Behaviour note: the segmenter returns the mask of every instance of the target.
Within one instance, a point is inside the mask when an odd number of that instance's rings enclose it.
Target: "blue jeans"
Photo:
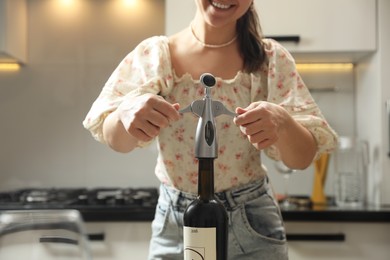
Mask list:
[[[285,230],[279,208],[274,198],[268,182],[268,177],[263,178],[265,179],[226,191],[216,194],[217,198],[223,203],[228,213],[229,220],[228,257],[229,260],[262,260],[283,260],[288,259],[288,254]],[[160,185],[160,195],[156,210],[155,218],[152,224],[152,235],[149,253],[149,260],[183,260],[183,214],[186,208],[196,196],[186,193],[164,185]]]

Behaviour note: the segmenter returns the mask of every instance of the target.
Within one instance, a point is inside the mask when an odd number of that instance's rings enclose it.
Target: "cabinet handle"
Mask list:
[[[62,243],[69,244],[78,245],[78,241],[77,240],[65,237],[53,236],[43,236],[45,237],[40,237],[39,240],[40,243]],[[88,234],[87,236],[89,241],[104,241],[105,239],[105,234],[103,233],[97,233],[93,234]]]
[[[88,240],[93,241],[104,241],[105,239],[105,233],[92,233],[94,234],[89,234],[87,235],[88,239]]]
[[[334,241],[341,242],[345,241],[345,234],[341,233],[337,234],[286,234],[288,242],[289,241]]]
[[[78,241],[77,240],[65,237],[49,236],[43,236],[45,237],[40,237],[39,240],[40,243],[60,243],[67,244],[78,245]]]
[[[300,41],[300,36],[298,35],[276,35],[272,36],[270,34],[269,36],[265,36],[265,38],[269,38],[279,42],[292,42],[299,43]]]

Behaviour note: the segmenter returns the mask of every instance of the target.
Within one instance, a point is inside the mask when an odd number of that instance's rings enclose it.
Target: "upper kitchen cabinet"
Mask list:
[[[255,0],[255,5],[259,15],[262,28],[264,35],[269,37],[280,36],[299,36],[299,42],[289,41],[280,41],[293,55],[297,61],[302,62],[310,61],[321,62],[355,62],[367,54],[375,51],[377,47],[376,38],[376,0],[293,0]]]
[[[377,47],[376,22],[376,12],[377,0],[271,0],[254,0],[264,34],[271,37],[276,36],[299,36],[300,42],[280,41],[290,51],[298,62],[356,62],[364,56],[375,51]],[[166,0],[166,34],[171,35],[188,26],[194,15],[196,8],[194,1],[188,1]]]
[[[26,0],[0,0],[0,62],[12,62],[25,63],[27,59],[27,7]]]

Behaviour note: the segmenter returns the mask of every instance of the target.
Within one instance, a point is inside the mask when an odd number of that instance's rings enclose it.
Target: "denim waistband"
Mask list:
[[[263,179],[252,182],[241,186],[235,187],[229,190],[221,192],[218,192],[215,194],[217,199],[223,203],[227,210],[236,208],[236,207],[245,202],[259,197],[265,193],[269,191],[269,181],[267,175]],[[165,185],[161,183],[160,190],[160,200],[164,200],[168,201],[174,209],[180,211],[184,211],[187,206],[195,199],[197,198],[197,194],[188,193],[178,190],[170,186]]]

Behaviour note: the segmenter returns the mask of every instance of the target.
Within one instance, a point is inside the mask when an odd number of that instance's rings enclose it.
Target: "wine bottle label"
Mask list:
[[[184,231],[183,235],[184,241],[184,260],[216,260],[216,228],[208,228],[188,227],[184,226]]]

